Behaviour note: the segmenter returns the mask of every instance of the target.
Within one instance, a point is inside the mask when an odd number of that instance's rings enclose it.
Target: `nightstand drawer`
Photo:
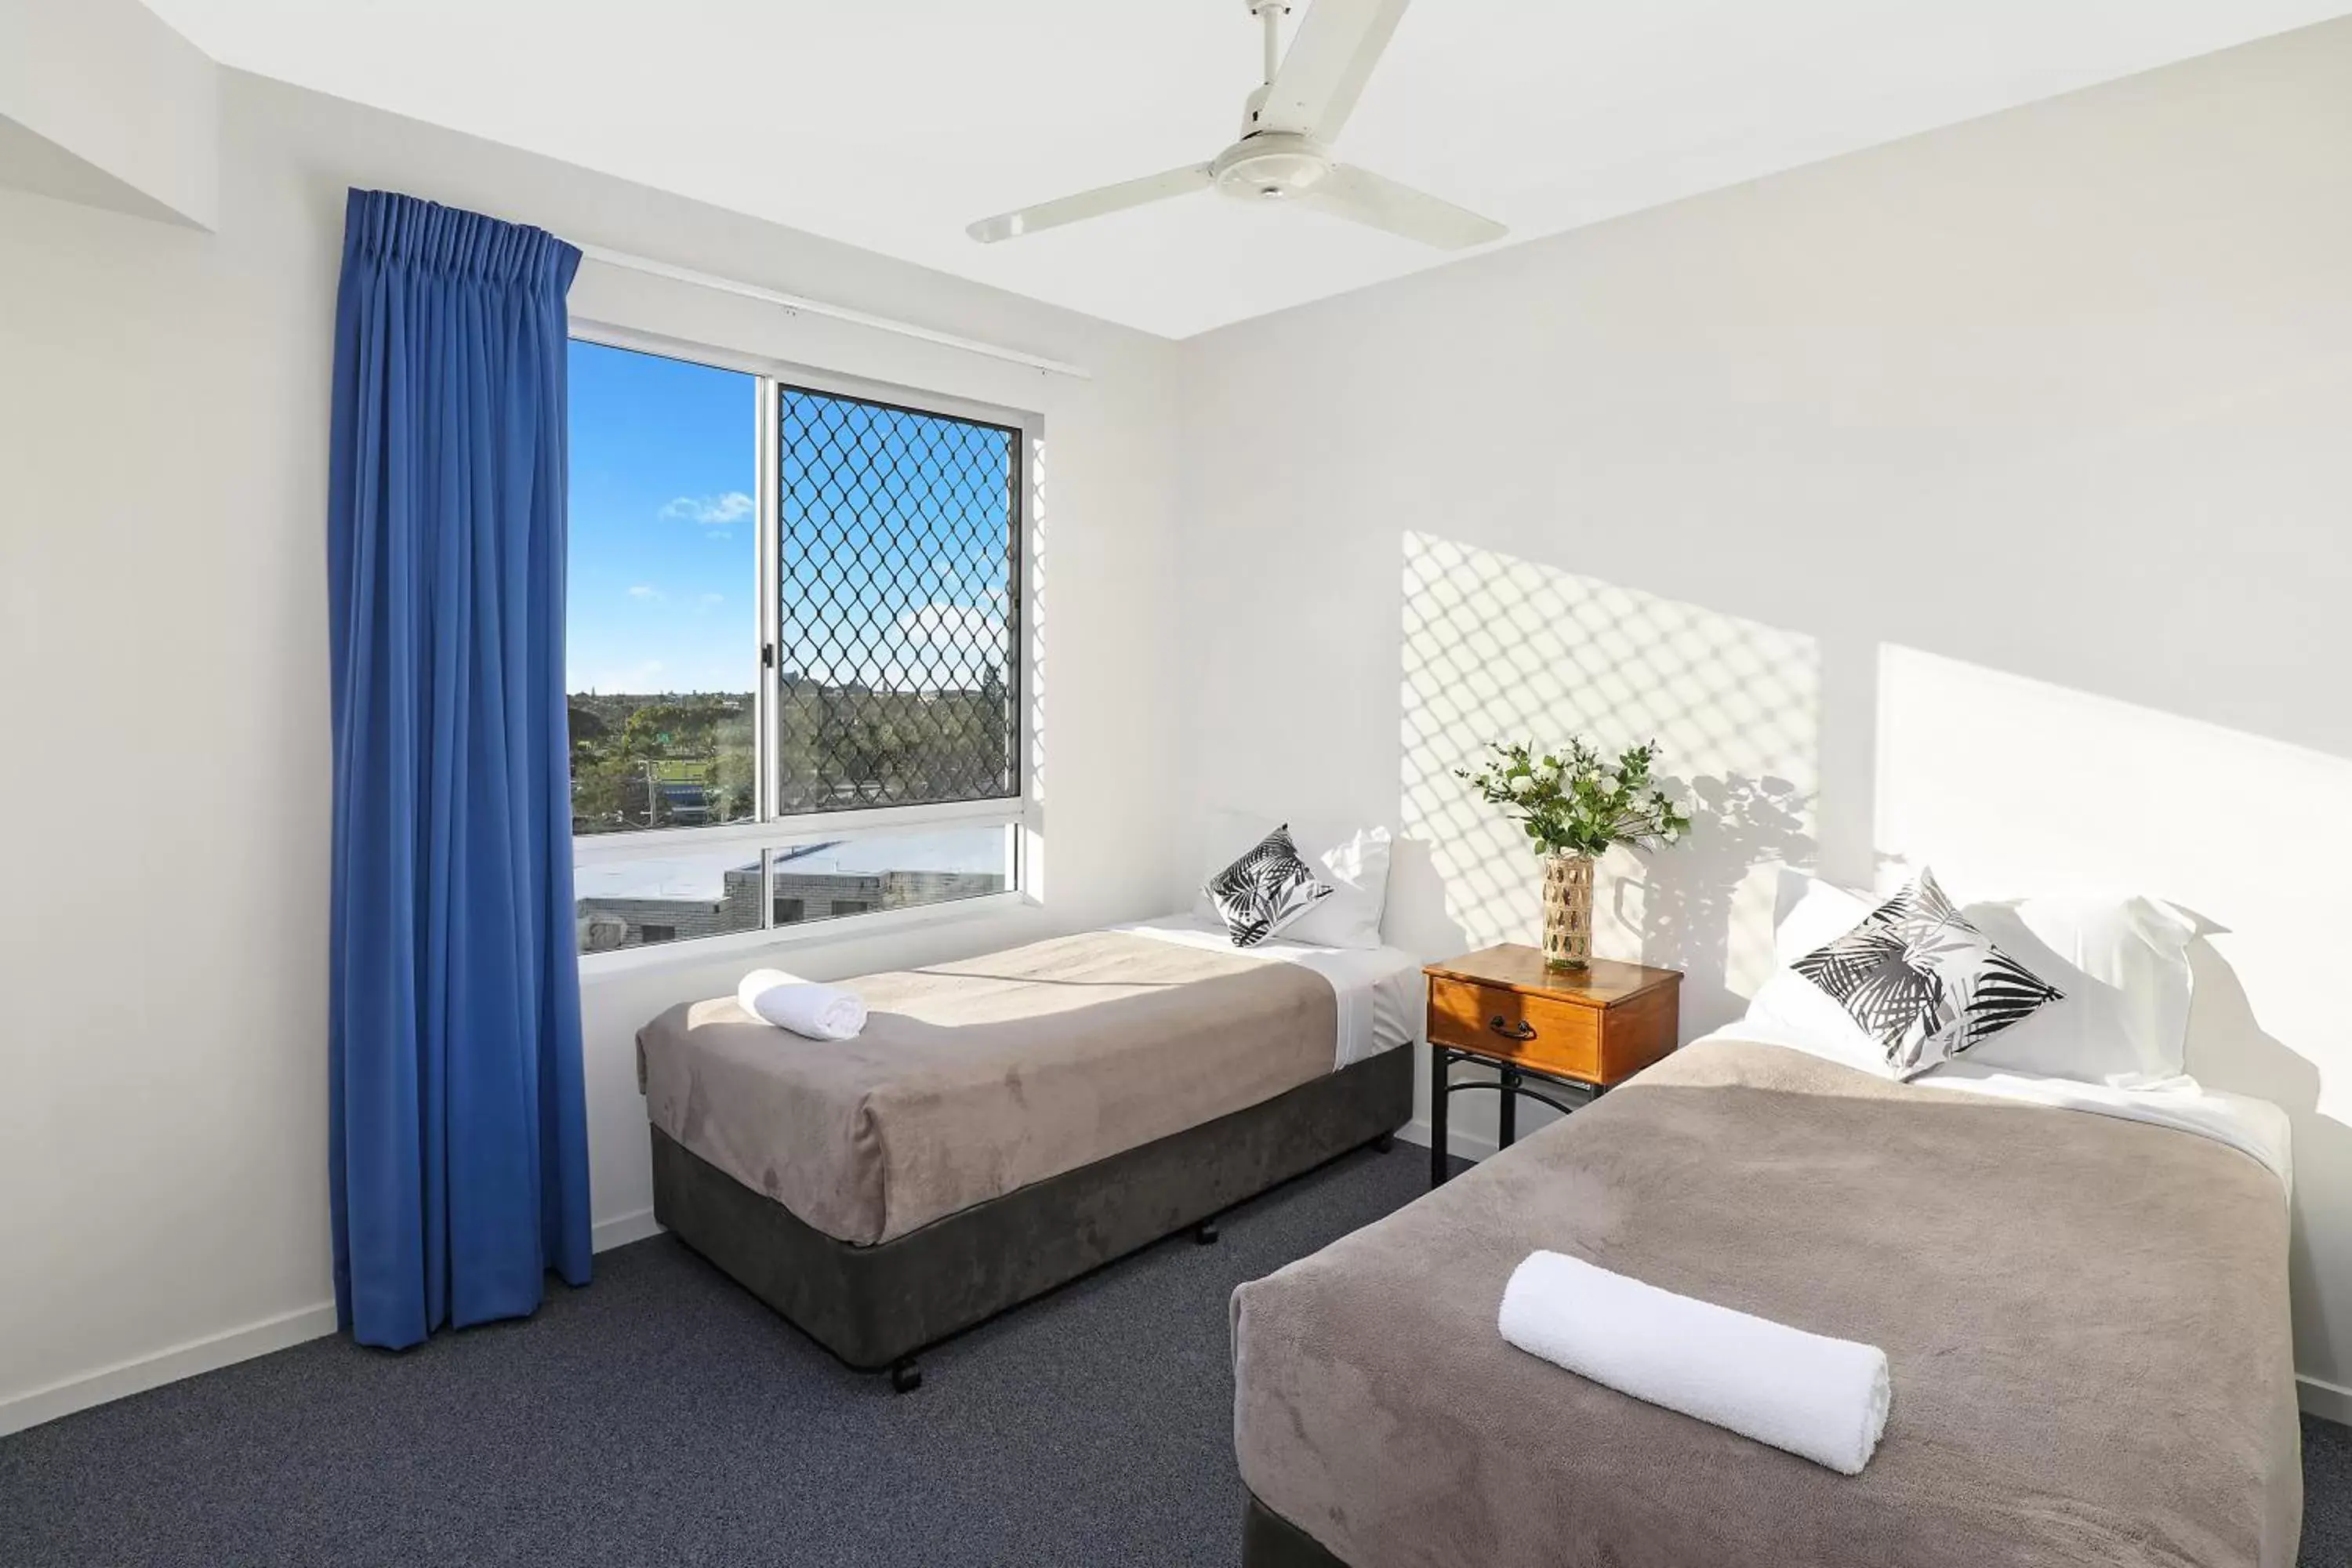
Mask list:
[[[1544,1072],[1595,1082],[1601,1080],[1601,1021],[1603,1010],[1434,975],[1429,982],[1428,1037],[1433,1042],[1522,1064]]]

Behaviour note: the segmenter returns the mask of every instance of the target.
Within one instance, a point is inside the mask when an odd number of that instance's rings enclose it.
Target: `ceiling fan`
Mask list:
[[[982,219],[966,230],[978,242],[992,243],[1211,188],[1241,199],[1300,205],[1418,242],[1448,249],[1480,245],[1506,235],[1505,226],[1362,168],[1335,162],[1329,151],[1392,35],[1409,0],[1314,0],[1286,54],[1279,42],[1280,17],[1292,9],[1288,0],[1244,0],[1262,26],[1265,82],[1247,98],[1240,139],[1210,161],[1100,188]]]

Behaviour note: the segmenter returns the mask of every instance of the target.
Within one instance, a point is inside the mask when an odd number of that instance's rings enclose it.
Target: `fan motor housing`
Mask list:
[[[1312,139],[1293,133],[1268,132],[1248,136],[1220,153],[1211,165],[1211,172],[1220,193],[1250,200],[1281,199],[1303,194],[1328,174],[1332,162],[1327,151]]]

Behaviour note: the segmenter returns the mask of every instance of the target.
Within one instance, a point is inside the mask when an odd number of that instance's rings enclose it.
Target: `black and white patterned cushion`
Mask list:
[[[1850,932],[1795,961],[1792,967],[1839,1003],[1885,1048],[1888,1067],[1900,1078],[1908,1079],[1963,1053],[2063,995],[1997,947],[1962,916],[1927,871],[1873,912]]]
[[[1299,857],[1286,823],[1204,883],[1203,891],[1226,924],[1236,947],[1255,946],[1293,922],[1336,889],[1316,879],[1310,867]]]

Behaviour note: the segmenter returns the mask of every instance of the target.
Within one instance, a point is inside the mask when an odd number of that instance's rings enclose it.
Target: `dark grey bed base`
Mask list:
[[[1243,1568],[1348,1568],[1345,1564],[1303,1531],[1263,1504],[1253,1493],[1246,1493],[1243,1537]]]
[[[744,1186],[655,1128],[652,1142],[656,1218],[685,1242],[852,1367],[891,1370],[902,1391],[920,1381],[908,1358],[915,1352],[1171,1234],[1185,1229],[1360,1145],[1385,1137],[1411,1118],[1413,1052],[1397,1047],[1246,1109],[975,1205],[877,1246],[854,1247],[806,1226],[781,1205]]]

